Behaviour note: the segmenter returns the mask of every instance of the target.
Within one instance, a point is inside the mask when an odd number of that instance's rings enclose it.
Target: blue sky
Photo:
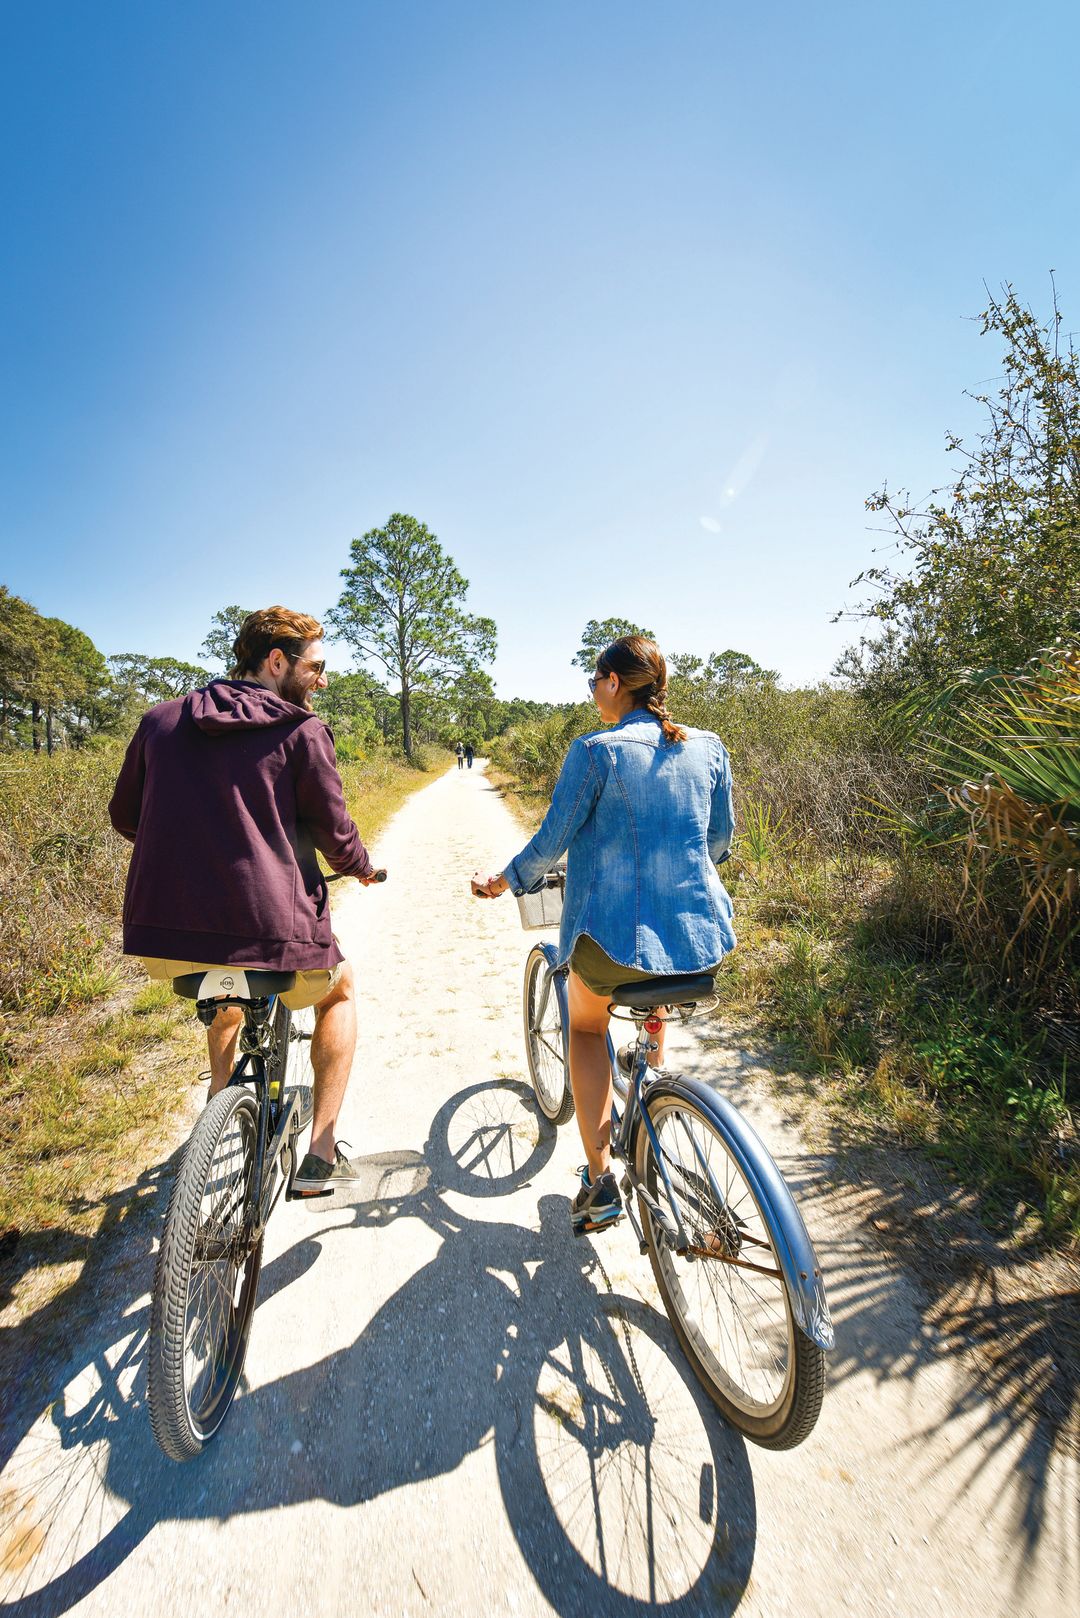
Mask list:
[[[455,3],[39,4],[6,6],[0,80],[0,178],[5,236],[0,374],[0,582],[87,631],[102,649],[195,657],[213,611],[232,601],[324,611],[336,597],[350,539],[402,509],[427,522],[471,581],[470,606],[497,619],[499,692],[557,699],[581,694],[570,661],[587,618],[621,614],[655,627],[666,650],[745,650],[792,682],[824,677],[856,626],[828,622],[876,544],[862,502],[883,480],[923,493],[946,477],[945,428],[971,430],[979,417],[962,393],[994,376],[999,355],[971,319],[1003,279],[1045,311],[1054,268],[1067,325],[1080,327],[1076,6],[1063,4],[819,4]]]

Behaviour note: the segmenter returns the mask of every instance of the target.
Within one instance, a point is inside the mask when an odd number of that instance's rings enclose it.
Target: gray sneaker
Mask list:
[[[360,1169],[344,1153],[339,1142],[335,1147],[335,1159],[333,1164],[310,1152],[306,1154],[293,1180],[292,1190],[295,1195],[308,1195],[335,1190],[340,1186],[354,1184],[360,1180]]]

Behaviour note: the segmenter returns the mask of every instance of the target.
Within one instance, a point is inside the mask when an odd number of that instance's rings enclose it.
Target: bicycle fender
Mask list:
[[[559,1008],[563,1043],[564,1061],[569,1064],[569,1019],[567,977],[565,973],[559,970],[558,952],[556,946],[548,940],[537,944],[551,972],[545,985],[539,1016],[541,1021],[546,1007],[548,993],[552,992],[556,994]]]
[[[800,1212],[787,1185],[760,1136],[732,1104],[700,1080],[682,1077],[677,1080],[658,1080],[649,1087],[649,1096],[689,1096],[709,1115],[724,1138],[763,1210],[770,1216],[770,1232],[786,1282],[797,1326],[823,1351],[830,1351],[836,1343],[821,1270]]]

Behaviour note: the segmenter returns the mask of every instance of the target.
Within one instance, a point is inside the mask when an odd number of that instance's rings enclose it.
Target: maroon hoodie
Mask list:
[[[327,889],[316,859],[317,848],[337,873],[362,876],[374,869],[345,805],[330,729],[318,716],[251,681],[219,680],[185,697],[148,710],[129,746],[108,810],[114,828],[134,845],[125,891],[123,937],[125,953],[272,969],[301,970],[327,968],[343,958],[332,936]]]

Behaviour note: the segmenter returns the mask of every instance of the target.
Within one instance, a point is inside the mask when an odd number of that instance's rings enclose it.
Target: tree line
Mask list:
[[[352,541],[340,598],[323,616],[363,665],[353,670],[328,673],[328,687],[316,697],[318,710],[333,727],[340,755],[361,758],[380,746],[400,748],[412,759],[418,743],[443,743],[459,738],[479,745],[513,725],[551,712],[551,705],[526,699],[501,700],[484,665],[496,652],[496,624],[464,610],[467,582],[427,526],[408,515],[393,514],[386,525]],[[250,608],[233,604],[215,611],[200,651],[202,663],[132,652],[104,655],[84,632],[58,618],[47,617],[7,587],[0,584],[0,748],[52,752],[58,747],[83,748],[101,738],[129,735],[148,706],[177,697],[231,672],[234,640]]]

